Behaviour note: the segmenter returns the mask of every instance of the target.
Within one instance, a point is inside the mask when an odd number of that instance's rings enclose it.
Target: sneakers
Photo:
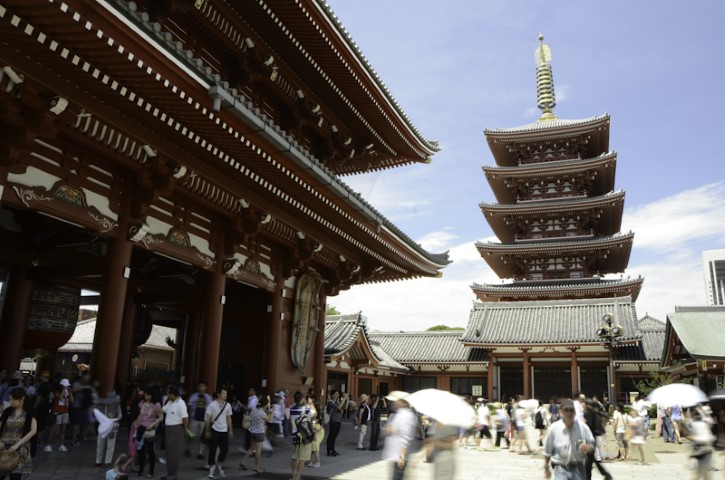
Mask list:
[[[48,453],[53,452],[53,449],[51,445],[46,445],[43,450],[43,451]]]
[[[62,443],[58,449],[59,452],[66,452],[68,451],[66,447],[65,447]]]
[[[215,468],[216,467],[212,466],[209,469],[208,478],[212,479],[214,478],[214,474]]]
[[[308,463],[307,466],[313,468],[318,468],[320,467],[320,463]]]
[[[162,464],[166,464],[166,458],[164,457],[159,457],[159,462]]]
[[[217,463],[216,468],[218,472],[220,477],[225,477],[225,473],[223,469],[222,465],[218,464]]]

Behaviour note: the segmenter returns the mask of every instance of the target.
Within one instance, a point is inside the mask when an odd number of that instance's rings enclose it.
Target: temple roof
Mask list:
[[[515,203],[518,199],[518,191],[522,184],[546,180],[554,181],[565,178],[574,178],[583,177],[589,179],[591,183],[590,190],[586,193],[591,196],[602,195],[613,190],[615,183],[615,173],[617,156],[616,152],[608,152],[593,158],[583,159],[572,159],[512,166],[494,166],[484,165],[482,168],[497,200],[502,203]]]
[[[523,274],[523,258],[545,255],[552,257],[568,254],[592,254],[596,252],[607,253],[602,257],[602,261],[596,266],[599,270],[587,272],[589,275],[615,273],[623,272],[626,268],[629,260],[634,234],[630,233],[583,239],[573,239],[538,242],[512,243],[485,242],[476,242],[476,247],[483,258],[500,278],[516,278]]]
[[[82,320],[78,322],[72,336],[65,344],[57,350],[60,352],[92,352],[97,318]],[[149,347],[157,349],[166,350],[170,352],[175,349],[166,343],[166,338],[176,339],[177,329],[153,324],[149,338],[139,348]]]
[[[465,345],[482,347],[520,344],[537,345],[558,345],[585,344],[600,345],[601,341],[595,332],[602,326],[602,317],[607,313],[614,313],[616,322],[624,327],[625,334],[620,341],[633,343],[641,339],[642,335],[636,319],[636,309],[630,297],[621,297],[610,299],[596,299],[545,301],[487,302],[475,302],[465,331],[460,340]]]
[[[638,325],[642,334],[642,340],[636,345],[626,345],[616,349],[614,357],[615,361],[623,363],[642,361],[659,363],[662,355],[665,338],[665,332],[666,328],[665,323],[647,315],[638,320]]]
[[[431,364],[470,363],[483,363],[486,359],[485,352],[479,349],[466,347],[459,341],[463,332],[457,331],[394,332],[384,332],[374,331],[369,334],[372,343],[379,345],[394,358],[399,362],[408,365]]]
[[[583,221],[590,216],[590,223],[596,228],[588,235],[612,235],[620,231],[625,192],[620,190],[596,197],[568,197],[539,201],[523,202],[512,204],[491,203],[481,202],[479,205],[490,226],[500,241],[507,243],[517,241],[517,234],[525,234],[527,240],[533,238],[534,232],[525,232],[519,231],[519,219],[532,217],[544,219],[561,216],[562,211],[567,216],[581,216]],[[564,238],[577,232],[564,230],[539,232],[539,238],[550,237]]]
[[[518,281],[499,284],[481,284],[475,283],[471,285],[472,290],[480,300],[495,301],[501,297],[508,298],[514,297],[524,299],[533,297],[538,299],[542,297],[559,298],[564,294],[574,297],[590,296],[595,297],[613,297],[625,294],[632,297],[636,301],[643,282],[643,277],[632,279],[628,278],[612,280],[600,278],[568,279],[545,281]]]
[[[367,331],[366,320],[363,315],[359,312],[354,314],[330,316],[326,317],[324,335],[324,352],[326,356],[331,355],[340,356],[346,354],[353,360],[365,360],[365,357],[370,356],[374,367],[398,371],[407,372],[408,368],[400,364],[379,345],[371,341]]]
[[[665,339],[665,353],[662,357],[660,367],[666,367],[671,365],[674,358],[673,351],[679,348],[685,350],[677,354],[685,354],[696,360],[725,360],[725,335],[721,335],[725,328],[725,306],[699,306],[695,307],[677,306],[675,312],[667,315]]]
[[[582,144],[583,148],[580,153],[580,157],[585,158],[595,157],[609,150],[609,130],[610,118],[608,114],[577,120],[559,120],[533,123],[513,128],[486,129],[484,132],[497,165],[506,166],[514,166],[519,164],[518,149],[526,149],[526,144],[535,143],[564,143],[571,141]]]

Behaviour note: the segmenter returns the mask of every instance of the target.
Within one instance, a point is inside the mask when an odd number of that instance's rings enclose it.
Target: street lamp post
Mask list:
[[[603,342],[609,353],[609,364],[610,376],[609,389],[608,388],[610,401],[611,402],[616,405],[616,400],[614,395],[615,379],[615,373],[613,357],[613,352],[616,347],[618,339],[624,335],[624,328],[615,322],[615,314],[608,312],[601,318],[605,325],[599,328],[596,333]]]

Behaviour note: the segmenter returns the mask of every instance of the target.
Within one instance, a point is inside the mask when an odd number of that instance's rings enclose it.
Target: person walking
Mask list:
[[[367,430],[367,424],[371,417],[370,400],[367,394],[362,394],[360,397],[360,405],[357,414],[358,423],[357,421],[358,437],[357,450],[365,450],[364,444],[364,440]]]
[[[188,398],[188,411],[190,415],[189,426],[192,436],[187,437],[187,445],[185,451],[187,457],[191,456],[192,449],[197,452],[196,456],[198,460],[206,458],[208,448],[206,444],[202,441],[202,437],[205,430],[205,418],[208,406],[212,404],[213,400],[212,396],[207,393],[207,383],[202,380],[197,383],[197,390]]]
[[[121,419],[120,397],[116,395],[115,391],[110,390],[105,397],[99,400],[97,406],[98,410],[110,420],[115,420],[115,424],[109,434],[105,437],[99,433],[97,436],[96,463],[96,467],[109,467],[112,465],[117,435],[119,427],[118,423]]]
[[[560,406],[561,419],[551,424],[544,446],[544,470],[546,479],[551,478],[553,470],[554,480],[586,480],[586,455],[594,449],[595,440],[589,427],[582,422],[575,420],[576,413],[574,402],[569,399],[563,399]]]
[[[408,463],[409,447],[410,443],[415,437],[418,421],[416,416],[411,409],[409,404],[406,400],[408,393],[393,391],[386,398],[394,403],[394,413],[389,417],[384,430],[386,436],[386,440],[383,447],[383,459],[387,461],[391,466],[392,474],[391,476],[392,480],[402,480]]]
[[[177,480],[180,459],[184,450],[184,434],[192,435],[188,428],[189,424],[187,405],[180,397],[178,386],[171,384],[167,390],[167,401],[163,407],[164,417],[164,425],[166,452],[166,461],[167,475],[161,478],[164,480]]]
[[[667,407],[663,409],[662,422],[662,432],[664,443],[675,443],[676,439],[674,427],[673,423],[671,419],[671,407]]]
[[[373,393],[370,399],[370,407],[371,417],[369,422],[371,434],[370,437],[370,450],[374,451],[378,450],[378,443],[380,435],[381,427],[382,409],[388,407],[385,403],[385,398]]]
[[[670,406],[670,416],[671,422],[673,426],[676,442],[676,443],[681,444],[681,436],[683,416],[682,407],[677,404]]]
[[[615,439],[618,446],[618,454],[617,458],[619,461],[623,461],[627,460],[629,446],[628,441],[625,437],[627,429],[627,416],[624,410],[624,405],[620,401],[617,405],[613,414],[613,427],[615,434]]]
[[[208,478],[214,478],[215,469],[223,478],[225,475],[222,465],[228,453],[229,447],[229,440],[233,437],[232,414],[231,406],[227,401],[227,390],[223,387],[216,393],[216,400],[208,405],[205,416],[205,423],[204,434],[208,440],[208,459],[209,471]],[[217,447],[219,450],[219,454],[217,458]]]
[[[68,452],[64,444],[66,428],[69,423],[69,407],[73,400],[72,392],[70,390],[71,385],[68,379],[64,378],[60,380],[57,388],[53,394],[52,405],[52,411],[55,417],[55,422],[51,427],[44,451],[49,453],[53,451],[52,443],[55,436],[58,435],[59,439],[59,443],[58,452]]]
[[[155,438],[156,430],[164,420],[164,415],[156,394],[152,389],[144,390],[144,400],[139,403],[139,415],[133,424],[137,432],[141,431],[141,436],[143,443],[141,450],[137,452],[138,458],[138,476],[144,475],[146,478],[152,478],[154,475],[156,459],[155,448]],[[142,473],[148,460],[149,469],[147,474]]]
[[[644,426],[644,421],[642,417],[640,417],[639,412],[635,409],[630,409],[629,427],[632,431],[631,436],[630,443],[633,449],[639,453],[641,466],[646,464],[643,446],[646,442]]]
[[[348,408],[348,398],[347,393],[341,401],[340,395],[338,390],[333,390],[330,396],[326,409],[329,416],[329,426],[326,444],[327,454],[329,456],[335,456],[339,455],[335,448],[335,442],[341,428],[342,416],[343,412]]]
[[[26,396],[24,388],[15,388],[10,393],[9,398],[10,406],[3,411],[0,417],[0,451],[7,449],[13,452],[17,452],[19,456],[19,461],[16,467],[8,473],[11,480],[21,480],[24,475],[29,475],[32,471],[32,464],[31,439],[37,432],[37,423],[31,412],[27,408],[31,405],[26,405]],[[0,480],[4,480],[6,474],[1,474]]]
[[[595,438],[595,447],[593,451],[588,453],[586,459],[586,466],[587,480],[591,480],[593,466],[596,465],[598,470],[605,480],[612,480],[612,476],[604,467],[602,463],[602,454],[600,451],[600,440],[606,433],[602,419],[599,402],[591,401],[587,401],[585,405],[584,415],[585,421]]]
[[[691,442],[690,449],[690,456],[693,460],[691,480],[711,480],[713,444],[716,439],[712,432],[710,424],[706,420],[710,417],[698,408],[690,414],[686,421],[688,435],[685,437]]]
[[[301,391],[296,391],[294,395],[294,402],[290,410],[290,415],[292,434],[292,460],[291,464],[292,470],[292,480],[300,480],[305,463],[311,460],[311,442],[304,443],[298,434],[297,427],[297,421],[301,416],[306,415],[312,417],[317,413],[314,408],[313,400],[305,397]]]

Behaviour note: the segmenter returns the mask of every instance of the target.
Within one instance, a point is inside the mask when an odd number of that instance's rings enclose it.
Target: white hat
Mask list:
[[[390,392],[386,397],[386,399],[393,401],[402,400],[407,399],[405,398],[409,396],[409,393],[402,391],[398,391],[397,390]]]
[[[60,380],[60,385],[66,387],[70,387],[71,385],[68,379],[66,378],[64,378]]]

